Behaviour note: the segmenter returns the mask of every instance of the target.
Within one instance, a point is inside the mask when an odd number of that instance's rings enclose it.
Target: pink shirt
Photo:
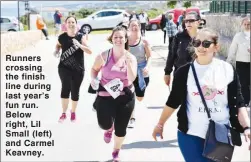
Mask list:
[[[123,83],[124,87],[126,87],[132,84],[128,79],[127,76],[127,67],[125,59],[126,58],[122,56],[116,63],[115,61],[113,53],[113,49],[110,50],[112,51],[110,56],[108,59],[107,63],[102,67],[101,72],[102,73],[101,80],[100,82],[102,86],[114,79],[117,78],[119,78]],[[103,96],[110,96],[110,94],[108,92],[104,91],[102,93],[102,91],[98,93],[100,94],[98,95]],[[125,93],[121,92],[121,96],[122,95]]]

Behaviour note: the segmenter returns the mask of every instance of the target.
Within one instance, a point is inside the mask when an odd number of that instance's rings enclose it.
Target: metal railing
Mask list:
[[[210,3],[210,13],[226,13],[243,14],[250,14],[251,12],[251,1],[221,1],[215,0]]]

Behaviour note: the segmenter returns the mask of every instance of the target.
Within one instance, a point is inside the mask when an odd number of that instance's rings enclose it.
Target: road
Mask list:
[[[5,152],[1,152],[3,161],[107,161],[111,160],[111,151],[113,148],[113,142],[109,144],[104,143],[103,138],[103,130],[100,129],[97,123],[96,114],[92,109],[92,105],[96,95],[87,94],[87,90],[90,82],[90,69],[96,55],[111,46],[106,40],[108,35],[90,35],[88,39],[93,50],[93,55],[85,55],[85,64],[86,68],[85,77],[80,90],[80,99],[77,110],[77,120],[74,124],[69,121],[70,110],[67,112],[68,118],[63,124],[57,123],[61,112],[60,94],[61,84],[57,71],[58,59],[52,56],[52,53],[57,39],[52,37],[49,41],[43,40],[34,46],[18,52],[12,55],[20,55],[41,56],[43,60],[35,64],[43,65],[43,72],[46,76],[46,80],[40,82],[50,84],[51,88],[50,92],[43,91],[50,94],[50,98],[37,100],[33,99],[28,101],[36,103],[39,108],[35,109],[18,109],[23,112],[32,112],[32,116],[32,120],[41,121],[41,128],[36,128],[39,130],[51,130],[53,139],[55,140],[55,147],[30,147],[26,148],[23,146],[9,148],[24,150],[42,150],[44,155],[39,158],[32,156],[5,156]],[[156,49],[153,55],[153,62],[150,71],[150,84],[146,91],[146,96],[143,103],[136,102],[136,125],[134,129],[128,129],[126,138],[120,156],[123,161],[184,161],[177,144],[177,118],[175,113],[166,123],[164,131],[164,140],[157,142],[153,141],[151,136],[153,128],[157,122],[163,107],[169,94],[169,90],[163,81],[165,58],[168,51],[162,49],[167,49],[167,45],[163,46],[163,37],[161,31],[146,32],[146,37],[149,41]],[[242,147],[236,148],[232,161],[250,161],[250,157],[247,143],[244,142]],[[5,122],[10,119],[3,119],[6,110],[5,105],[4,91],[2,94],[1,117],[1,121]],[[5,87],[6,80],[4,80],[4,67],[6,66],[5,57],[2,55],[2,71],[1,76],[3,81],[1,86]],[[8,92],[35,93],[41,93],[41,90],[8,90]],[[8,64],[19,65],[24,64],[28,65],[32,62],[8,62]],[[28,81],[11,81],[15,83],[25,84]],[[6,139],[4,132],[0,139]],[[5,150],[4,142],[2,142],[2,150]],[[31,119],[22,119],[30,123]],[[6,130],[2,124],[2,133]],[[29,83],[37,83],[37,81],[29,81]],[[17,74],[17,71],[13,71],[12,74]],[[17,128],[18,131],[24,128]],[[41,137],[36,139],[46,139]],[[13,108],[11,111],[15,111]]]

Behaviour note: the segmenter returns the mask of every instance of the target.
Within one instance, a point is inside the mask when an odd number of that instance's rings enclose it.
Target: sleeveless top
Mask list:
[[[147,61],[146,54],[146,53],[142,39],[141,37],[140,40],[138,44],[134,45],[130,45],[129,48],[129,52],[133,54],[136,58],[137,59],[137,63],[139,64],[144,62]]]
[[[58,67],[60,68],[64,68],[81,73],[82,73],[85,71],[84,60],[84,51],[78,47],[74,45],[72,39],[74,38],[81,43],[81,40],[83,36],[83,33],[77,32],[79,33],[76,33],[75,37],[70,37],[66,32],[62,34],[61,34],[58,39],[59,42],[62,46],[62,53],[60,57],[60,61]]]
[[[131,84],[127,77],[127,67],[126,62],[124,56],[123,56],[116,62],[114,58],[113,49],[111,49],[110,52],[108,52],[107,60],[105,64],[101,69],[101,77],[100,84],[103,86],[112,80],[118,78],[123,82],[124,87],[131,85]],[[102,96],[110,96],[109,92],[101,91],[98,93]],[[101,56],[102,58],[102,53]]]

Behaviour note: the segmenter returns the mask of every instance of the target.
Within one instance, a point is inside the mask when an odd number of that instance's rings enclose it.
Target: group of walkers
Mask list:
[[[159,120],[154,129],[152,135],[155,140],[158,133],[163,139],[163,133],[164,125],[168,119],[179,106],[178,115],[178,141],[180,149],[185,160],[189,162],[199,161],[204,162],[211,161],[203,155],[203,145],[205,141],[209,123],[208,114],[210,119],[221,124],[230,124],[238,133],[244,133],[246,140],[250,138],[250,122],[246,109],[249,100],[241,85],[248,72],[248,66],[250,67],[250,59],[248,64],[247,60],[247,56],[242,56],[247,50],[250,58],[250,49],[243,45],[238,45],[245,39],[250,39],[250,19],[246,18],[242,23],[245,27],[245,32],[236,36],[231,47],[235,51],[230,54],[231,60],[236,57],[237,70],[228,63],[214,58],[219,48],[218,35],[210,29],[204,29],[198,30],[200,20],[200,16],[195,12],[188,12],[183,19],[184,28],[182,32],[177,32],[169,35],[169,52],[165,70],[165,82],[169,87],[171,79],[171,73],[174,66],[174,76],[171,91]],[[114,28],[108,40],[113,46],[109,49],[96,56],[91,71],[91,86],[97,95],[93,105],[96,111],[98,124],[105,131],[103,136],[105,143],[110,143],[114,132],[114,148],[112,152],[113,161],[119,161],[119,153],[126,135],[126,131],[128,127],[133,128],[134,123],[136,118],[134,114],[135,108],[135,97],[140,103],[143,99],[149,82],[149,72],[151,64],[151,56],[152,52],[149,43],[143,36],[141,32],[141,23],[137,18],[133,18],[129,21],[128,30],[119,26]],[[59,36],[54,55],[60,58],[58,72],[62,83],[61,96],[63,113],[61,115],[59,121],[62,122],[67,118],[66,113],[69,102],[69,95],[71,94],[72,105],[70,121],[76,121],[76,109],[79,98],[79,90],[85,74],[84,59],[84,53],[92,54],[92,51],[88,44],[86,35],[77,31],[77,21],[74,16],[70,16],[65,19],[67,31]],[[172,28],[172,22],[167,22],[170,29]],[[201,98],[205,98],[206,102],[201,102]],[[200,95],[200,86],[202,90],[202,95]],[[208,105],[209,112],[204,104]],[[101,78],[97,77],[101,72]]]

